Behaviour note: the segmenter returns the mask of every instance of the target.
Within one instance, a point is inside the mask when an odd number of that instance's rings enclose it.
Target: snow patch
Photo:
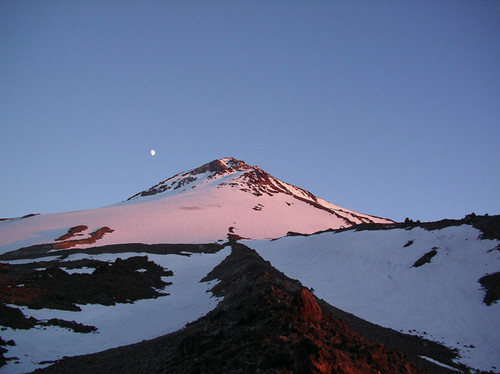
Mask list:
[[[88,267],[76,268],[70,269],[62,267],[60,268],[69,274],[92,274],[95,269],[96,268]]]
[[[455,368],[448,365],[442,363],[438,361],[433,359],[426,356],[420,356],[420,357],[437,365],[450,370],[457,372],[461,372],[461,371]]]

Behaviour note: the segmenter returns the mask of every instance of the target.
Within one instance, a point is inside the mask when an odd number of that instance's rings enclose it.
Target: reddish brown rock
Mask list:
[[[299,313],[300,317],[309,322],[317,322],[321,321],[322,317],[322,312],[314,297],[308,289],[302,288],[298,296]]]
[[[54,248],[59,249],[67,249],[78,245],[87,244],[92,244],[96,242],[103,237],[107,233],[111,233],[115,231],[107,227],[102,227],[97,230],[91,233],[89,238],[79,239],[68,240],[57,243],[54,244]]]
[[[88,226],[82,225],[77,225],[79,226],[72,227],[69,229],[67,233],[56,239],[54,240],[59,241],[61,241],[66,240],[70,238],[75,236],[76,234],[84,231],[88,229]]]

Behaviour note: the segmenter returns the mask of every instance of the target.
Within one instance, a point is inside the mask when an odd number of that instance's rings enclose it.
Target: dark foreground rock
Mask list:
[[[161,280],[165,276],[173,276],[172,272],[148,260],[147,256],[136,256],[123,260],[119,258],[111,263],[95,260],[59,261],[57,260],[14,265],[2,264],[0,275],[0,303],[7,303],[26,306],[33,309],[45,308],[77,311],[82,309],[76,304],[92,304],[113,305],[117,303],[129,303],[139,299],[154,298],[169,294],[161,291],[171,283]],[[91,273],[73,273],[68,269],[91,268]]]
[[[404,335],[366,323],[357,322],[356,317],[348,315],[347,321],[356,326],[357,332],[341,319],[342,313],[335,314],[335,309],[317,298],[297,281],[289,278],[274,268],[254,251],[238,243],[232,243],[232,253],[203,280],[221,280],[212,290],[213,294],[225,297],[213,311],[179,331],[159,338],[90,355],[66,358],[47,368],[37,371],[48,373],[85,372],[112,373],[327,373],[420,373],[424,372],[443,373],[450,371],[418,358],[419,354],[448,360],[447,364],[453,364],[449,359],[455,353],[436,344],[431,350],[424,340],[411,336],[413,344],[403,354],[400,348],[405,346]],[[370,340],[358,332],[364,329],[369,329]],[[391,342],[391,349],[387,348],[385,341]],[[418,350],[425,346],[428,351]],[[391,334],[396,335],[399,340],[393,338]],[[444,355],[435,355],[438,351]]]

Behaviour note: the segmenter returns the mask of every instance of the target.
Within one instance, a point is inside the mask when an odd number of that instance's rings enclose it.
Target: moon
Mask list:
[[[151,149],[150,152],[151,156],[155,156],[156,152],[154,149]]]

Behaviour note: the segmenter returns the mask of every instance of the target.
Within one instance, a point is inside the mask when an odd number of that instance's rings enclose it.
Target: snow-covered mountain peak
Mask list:
[[[158,194],[160,198],[186,192],[196,188],[209,186],[221,188],[223,186],[229,186],[243,192],[251,194],[258,197],[266,195],[271,196],[278,194],[282,194],[292,196],[300,200],[318,204],[318,198],[308,191],[293,185],[289,184],[278,179],[256,166],[255,167],[233,157],[226,157],[221,159],[217,159],[202,165],[194,169],[179,173],[169,178],[146,190],[140,192],[127,199],[127,201],[136,202],[140,202],[142,197],[146,197]]]
[[[179,173],[169,178],[146,190],[140,192],[127,199],[127,201],[136,201],[143,197],[161,194],[165,196],[185,192],[191,189],[210,184],[214,184],[218,186],[228,185],[232,187],[239,187],[240,191],[250,193],[256,196],[283,194],[297,196],[301,199],[305,199],[317,202],[318,198],[308,191],[277,179],[258,167],[250,165],[233,157],[227,157],[211,161],[191,170]]]
[[[229,173],[237,171],[247,170],[255,167],[245,163],[244,161],[238,160],[232,157],[228,157],[220,159],[214,160],[203,165],[189,172],[189,174],[195,175],[197,174],[209,172],[213,174],[212,175]]]
[[[191,170],[179,173],[161,182],[147,190],[142,191],[127,199],[126,203],[137,203],[177,196],[197,195],[199,200],[212,200],[214,196],[218,196],[217,200],[229,204],[234,208],[242,204],[256,211],[261,211],[264,207],[269,208],[273,206],[274,213],[272,218],[281,219],[285,216],[295,215],[297,220],[307,221],[311,219],[310,214],[317,216],[320,212],[330,218],[324,220],[324,223],[329,222],[330,228],[347,227],[362,223],[391,223],[391,220],[359,213],[342,208],[317,197],[309,191],[285,182],[278,179],[256,166],[250,165],[233,157],[226,157],[211,161]],[[300,206],[307,209],[296,209]],[[331,223],[333,217],[335,223]]]
[[[32,217],[28,220],[2,222],[0,229],[0,252],[16,249],[21,242],[23,246],[55,242],[72,228],[85,227],[84,231],[75,233],[76,239],[70,237],[71,245],[82,247],[98,241],[100,245],[127,243],[209,243],[236,237],[258,239],[282,237],[289,232],[312,233],[323,230],[344,228],[363,223],[392,223],[391,220],[352,211],[330,203],[303,189],[275,178],[260,168],[231,157],[211,161],[196,168],[179,173],[139,193],[120,203],[97,209]]]
[[[236,159],[233,157],[226,157],[218,160],[215,160],[229,168],[241,168],[248,167],[250,168],[254,166],[248,165],[247,165],[244,161]]]
[[[146,196],[150,196],[162,193],[170,194],[173,193],[185,192],[189,189],[212,182],[222,177],[241,172],[258,168],[247,164],[243,161],[230,157],[226,157],[221,159],[217,159],[202,165],[194,169],[179,173],[161,182],[147,190],[142,191],[128,198],[127,201],[134,201]]]

